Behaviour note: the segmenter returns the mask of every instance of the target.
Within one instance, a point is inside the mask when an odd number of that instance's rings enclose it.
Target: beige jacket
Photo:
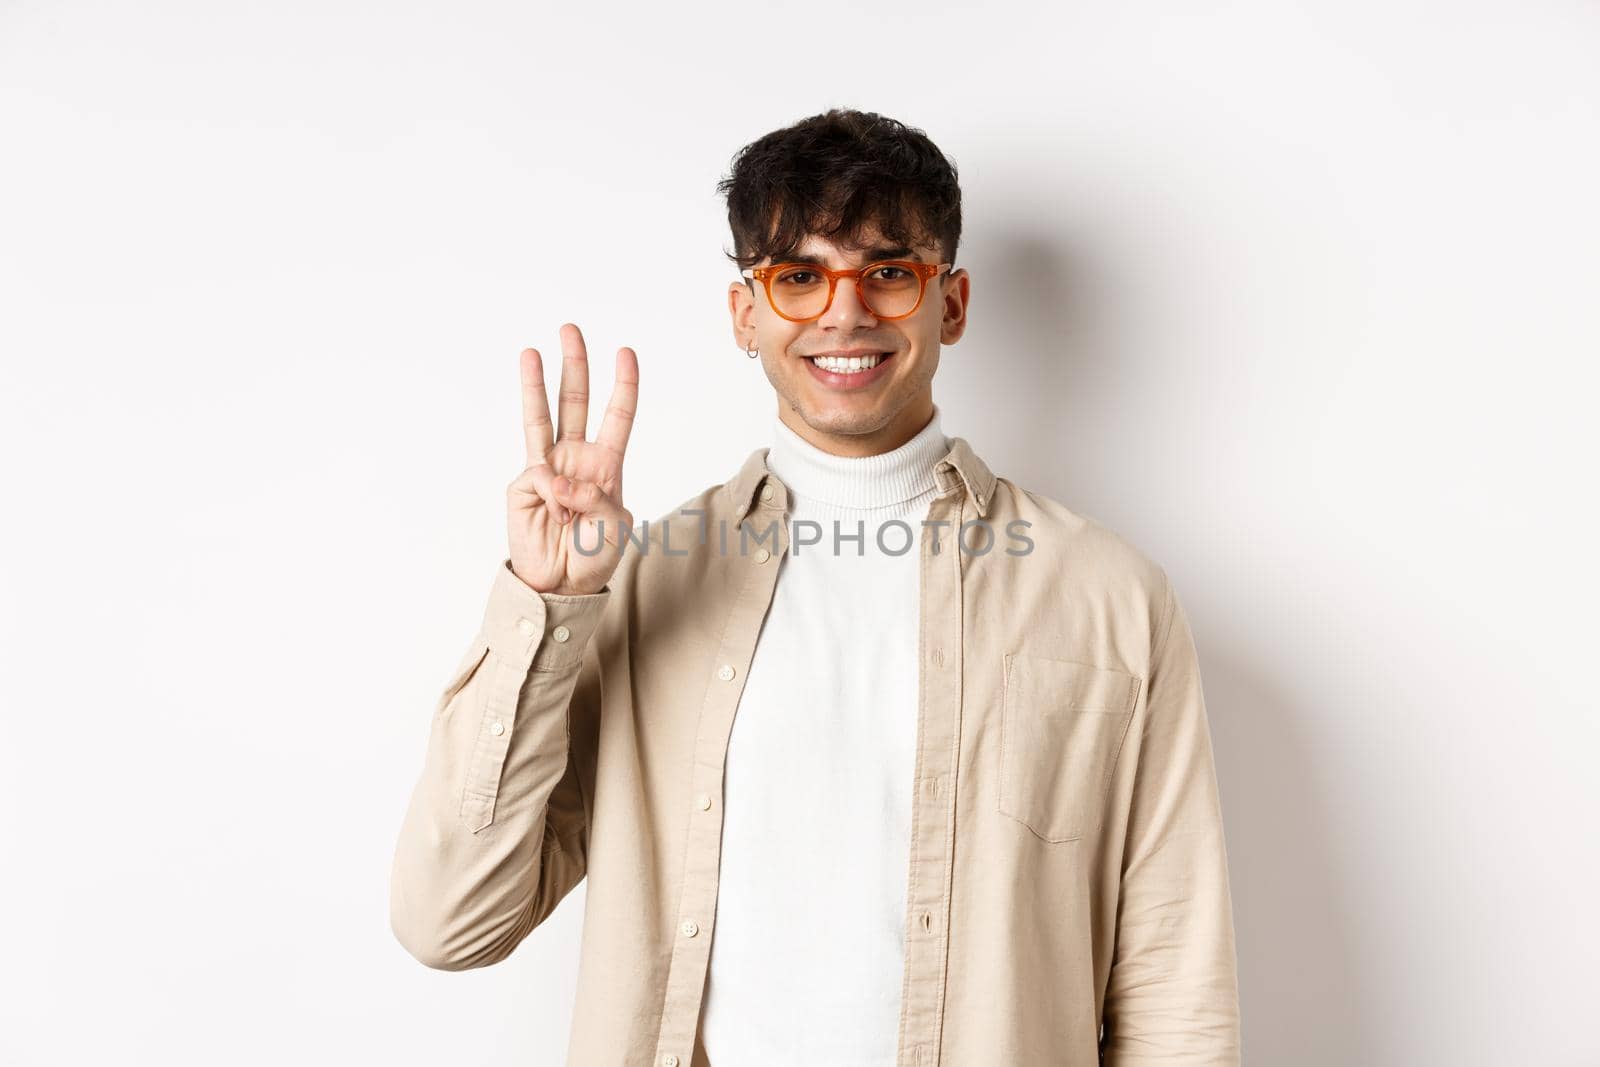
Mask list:
[[[1186,616],[1163,569],[1106,527],[993,474],[962,438],[953,438],[921,536],[920,700],[905,935],[905,970],[896,1067],[1231,1065],[1241,1062],[1235,948],[1221,812],[1196,652]],[[592,596],[538,594],[499,564],[480,630],[434,708],[425,763],[404,818],[392,869],[392,930],[405,948],[425,965],[454,971],[504,960],[582,878],[589,879],[568,1067],[710,1067],[697,1032],[716,917],[725,752],[746,673],[786,550],[788,492],[756,449],[733,478],[636,530],[609,585]]]

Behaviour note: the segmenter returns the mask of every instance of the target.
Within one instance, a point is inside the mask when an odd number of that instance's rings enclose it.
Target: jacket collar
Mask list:
[[[935,466],[935,475],[941,496],[956,488],[964,488],[974,502],[980,516],[986,516],[991,505],[997,478],[964,438],[952,436],[950,448]],[[787,501],[787,490],[766,465],[767,447],[763,446],[752,451],[735,476],[723,486],[734,512],[734,524],[738,524],[755,505],[757,495],[763,485],[771,481],[783,495],[775,499],[779,504]]]

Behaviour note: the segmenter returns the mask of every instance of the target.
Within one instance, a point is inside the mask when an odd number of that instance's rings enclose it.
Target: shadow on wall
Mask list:
[[[1114,373],[1132,366],[1127,324],[1132,304],[1103,266],[1097,268],[1088,250],[1040,238],[1037,220],[999,220],[986,236],[983,261],[965,265],[972,271],[968,336],[943,349],[934,391],[942,409],[950,410],[945,432],[967,437],[997,471],[1020,485],[1072,505],[1100,478],[1113,487],[1120,483],[1114,467],[1097,457],[1097,450],[1126,441],[1127,427],[1116,425],[1119,387]],[[1119,304],[1130,306],[1126,316],[1120,314]]]
[[[1340,869],[1328,814],[1339,798],[1327,793],[1312,743],[1298,731],[1307,716],[1297,713],[1290,687],[1276,684],[1248,648],[1233,648],[1211,639],[1202,653],[1202,682],[1214,745],[1225,824],[1239,963],[1241,1018],[1246,1062],[1296,1064],[1305,1067],[1335,1067],[1372,1062],[1372,1050],[1386,1043],[1376,1033],[1394,1020],[1388,1007],[1374,1000],[1383,986],[1384,955],[1354,915],[1347,883],[1361,872]]]

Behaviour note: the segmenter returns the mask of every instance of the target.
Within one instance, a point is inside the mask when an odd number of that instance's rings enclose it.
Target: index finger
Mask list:
[[[637,355],[631,348],[623,347],[618,350],[613,391],[596,438],[596,443],[617,455],[620,461],[625,450],[636,412],[638,377]]]

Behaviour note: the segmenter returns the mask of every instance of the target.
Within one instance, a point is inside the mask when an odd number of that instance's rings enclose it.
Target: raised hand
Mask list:
[[[586,439],[588,411],[588,359],[582,335],[576,324],[566,323],[559,330],[563,352],[559,399],[559,422],[553,431],[540,352],[530,347],[520,354],[526,469],[508,486],[508,532],[511,566],[517,577],[536,591],[572,595],[595,593],[605,587],[620,562],[626,528],[632,525],[633,517],[622,505],[623,460],[636,409],[638,377],[637,353],[627,347],[618,348],[613,392],[594,442]]]

